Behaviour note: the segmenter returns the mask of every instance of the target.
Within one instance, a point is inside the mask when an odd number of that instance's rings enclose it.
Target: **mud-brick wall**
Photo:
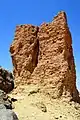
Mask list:
[[[28,84],[32,83],[41,85],[42,86],[42,90],[43,92],[48,94],[55,98],[60,97],[60,96],[70,98],[74,96],[76,98],[78,94],[76,87],[76,75],[74,59],[73,54],[72,44],[72,40],[70,32],[67,24],[67,20],[65,12],[61,12],[56,16],[55,16],[52,22],[48,23],[44,23],[40,26],[38,27],[30,25],[21,25],[16,27],[15,37],[13,42],[10,48],[11,55],[14,68],[14,73],[16,81],[16,84],[23,84],[28,83]]]

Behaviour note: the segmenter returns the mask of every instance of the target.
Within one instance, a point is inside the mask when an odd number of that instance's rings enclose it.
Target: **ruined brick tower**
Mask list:
[[[67,20],[65,12],[61,11],[58,15],[54,17],[54,20],[50,23],[44,23],[40,26],[39,27],[31,25],[20,25],[16,27],[15,37],[13,42],[10,48],[11,55],[14,68],[13,73],[14,71],[15,80],[17,85],[20,84],[29,84],[33,83],[34,84],[38,84],[42,86],[40,91],[44,91],[44,93],[48,94],[53,97],[56,98],[62,97],[65,98],[74,99],[78,99],[78,92],[76,88],[76,74],[74,61],[72,45],[72,40],[70,32],[67,24]]]

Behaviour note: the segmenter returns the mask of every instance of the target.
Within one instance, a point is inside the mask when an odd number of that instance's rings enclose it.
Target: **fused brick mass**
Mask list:
[[[13,42],[10,48],[11,55],[14,68],[14,74],[17,86],[19,84],[29,84],[33,83],[34,84],[38,84],[42,86],[41,91],[44,91],[44,93],[48,94],[54,98],[62,97],[65,98],[74,99],[78,99],[78,92],[76,88],[76,74],[74,61],[72,45],[72,40],[70,32],[67,24],[67,20],[65,12],[61,11],[58,15],[54,17],[54,20],[50,23],[44,23],[40,26],[39,27],[31,25],[21,25],[16,27],[15,37]]]

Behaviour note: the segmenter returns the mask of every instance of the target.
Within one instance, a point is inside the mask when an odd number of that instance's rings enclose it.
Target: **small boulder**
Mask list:
[[[6,108],[7,109],[12,109],[12,102],[9,98],[8,96],[4,91],[0,90],[0,104],[3,104]]]
[[[12,73],[6,70],[1,67],[0,68],[0,89],[7,93],[8,93],[13,90],[14,86],[14,78]]]
[[[0,104],[0,120],[18,120],[18,118],[16,114],[11,110],[7,109],[6,108],[3,104]]]

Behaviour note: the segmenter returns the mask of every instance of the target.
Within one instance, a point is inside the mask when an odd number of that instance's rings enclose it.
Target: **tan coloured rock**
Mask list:
[[[34,26],[30,25],[21,25],[16,27],[16,31],[14,40],[10,48],[11,55],[14,68],[14,73],[17,85],[28,83],[29,84],[33,83],[34,84],[38,84],[43,87],[41,87],[41,91],[42,91],[47,94],[54,98],[58,98],[62,96],[62,98],[66,98],[70,100],[73,99],[75,100],[79,98],[78,96],[78,92],[76,88],[76,74],[74,60],[72,46],[72,40],[70,32],[67,24],[67,20],[65,12],[60,12],[54,19],[51,23],[44,23],[39,27]]]

